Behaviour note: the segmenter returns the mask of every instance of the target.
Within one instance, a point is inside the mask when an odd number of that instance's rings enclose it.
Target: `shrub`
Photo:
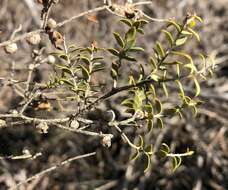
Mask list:
[[[195,14],[188,14],[181,23],[173,19],[163,19],[164,26],[161,32],[166,38],[165,42],[156,41],[153,50],[149,51],[144,50],[143,45],[138,42],[138,36],[144,36],[144,27],[151,24],[145,18],[143,13],[130,4],[130,8],[122,7],[123,12],[116,12],[117,8],[111,5],[104,8],[123,17],[118,23],[125,28],[125,33],[114,32],[111,40],[115,40],[115,47],[99,47],[95,41],[88,47],[80,47],[66,42],[65,37],[56,28],[62,25],[57,23],[52,19],[48,19],[48,11],[51,5],[45,4],[42,14],[44,18],[44,25],[42,30],[33,32],[27,35],[30,44],[35,45],[40,43],[40,32],[47,34],[56,51],[48,55],[45,62],[49,64],[53,71],[47,84],[31,84],[31,75],[42,62],[41,58],[42,52],[33,51],[34,63],[29,66],[30,73],[26,82],[26,88],[23,95],[24,101],[21,107],[8,114],[0,114],[0,127],[7,127],[12,126],[19,121],[26,123],[34,123],[39,133],[48,133],[49,127],[55,127],[81,134],[99,137],[102,145],[106,147],[111,147],[114,136],[113,131],[117,131],[123,142],[130,146],[135,152],[130,159],[145,163],[144,171],[149,170],[151,163],[151,159],[155,157],[159,159],[168,158],[172,161],[173,172],[180,166],[183,157],[192,155],[195,151],[188,149],[184,152],[174,153],[165,142],[158,148],[149,142],[154,127],[162,129],[166,127],[165,122],[177,115],[182,118],[185,112],[191,110],[194,118],[197,113],[197,108],[202,102],[199,98],[200,92],[200,82],[206,78],[212,71],[214,64],[208,64],[206,57],[199,53],[202,63],[196,64],[191,55],[183,50],[182,46],[187,46],[189,41],[194,40],[201,41],[195,26],[203,20]],[[74,113],[68,115],[61,113],[64,117],[47,118],[33,117],[25,114],[29,106],[33,106],[37,110],[51,110],[51,104],[42,96],[45,91],[55,93],[64,92],[62,98],[70,103],[74,101],[77,105]],[[104,101],[114,97],[117,101],[118,105],[123,111],[118,115],[113,109],[97,109]],[[122,127],[133,128],[138,142],[133,142]],[[106,77],[105,84],[97,83],[96,77],[102,75]],[[16,41],[13,37],[10,41],[2,44],[9,49]],[[189,83],[194,83],[195,88],[194,92],[185,90]],[[101,121],[107,133],[103,132],[97,120]],[[146,60],[138,60],[141,55],[150,58]],[[15,86],[18,81],[10,80],[10,85]],[[96,125],[96,131],[88,130],[92,125]],[[95,119],[91,119],[91,113],[95,109]],[[54,22],[54,27],[48,26]],[[111,65],[107,62],[111,60]]]

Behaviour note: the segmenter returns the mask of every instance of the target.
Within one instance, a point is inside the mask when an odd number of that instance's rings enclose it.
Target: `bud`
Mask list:
[[[28,43],[32,45],[36,45],[40,43],[41,39],[40,34],[36,33],[34,34],[32,34],[28,36],[26,40],[27,40]]]
[[[0,120],[0,128],[2,128],[6,126],[6,121],[1,119]]]
[[[16,43],[12,43],[6,46],[5,47],[4,49],[6,53],[11,54],[15,53],[18,49],[17,44]]]
[[[79,122],[76,120],[74,120],[70,122],[70,127],[74,129],[78,129],[79,127]]]
[[[111,135],[106,135],[102,138],[101,143],[104,147],[108,147],[108,149],[111,145],[111,141],[112,137]]]
[[[49,36],[50,39],[52,43],[55,47],[55,48],[60,49],[62,49],[62,44],[63,46],[64,41],[63,37],[61,33],[57,31],[54,31],[50,33]]]
[[[144,112],[140,110],[139,110],[135,112],[134,117],[138,119],[143,119],[145,116]]]
[[[131,4],[126,4],[125,7],[125,17],[129,19],[131,19],[135,17],[135,9],[133,5]]]
[[[46,122],[42,122],[40,123],[36,126],[36,130],[37,129],[39,133],[44,134],[48,133],[48,130],[49,128]]]
[[[53,55],[49,55],[47,59],[47,62],[50,64],[54,64],[56,60],[54,56]]]
[[[27,149],[23,149],[22,152],[24,155],[31,156],[31,154],[29,150]]]
[[[57,25],[57,24],[55,20],[51,18],[49,18],[47,24],[48,29],[52,29],[56,27]]]
[[[29,70],[33,70],[35,67],[35,65],[33,64],[29,64],[29,68],[28,66]]]
[[[18,111],[16,110],[12,110],[9,112],[16,116],[17,114],[18,116]]]

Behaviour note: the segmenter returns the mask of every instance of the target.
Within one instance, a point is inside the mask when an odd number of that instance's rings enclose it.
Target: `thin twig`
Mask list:
[[[17,184],[16,185],[16,186],[10,188],[10,190],[14,190],[19,188],[22,185],[24,185],[33,180],[41,177],[47,174],[48,173],[49,173],[66,165],[76,160],[92,156],[96,155],[96,152],[91,152],[93,153],[90,153],[78,156],[72,157],[55,165],[40,172],[32,176],[21,182]]]
[[[105,5],[92,9],[88,10],[76,15],[57,24],[56,28],[61,27],[79,18],[92,13],[99,12],[104,10],[108,10],[109,6]],[[1,43],[0,42],[0,47],[3,47],[12,43],[14,43],[18,41],[22,40],[29,36],[33,34],[40,33],[45,33],[45,30],[43,29],[38,29],[27,33],[25,33],[12,39],[5,41]],[[132,4],[136,6],[141,5],[151,4],[151,2],[149,1],[145,1],[143,2],[139,2],[134,4]]]
[[[101,137],[111,136],[109,137],[113,138],[113,135],[111,134],[105,134],[100,132],[100,133],[90,131],[86,131],[81,129],[76,129],[62,125],[60,124],[70,121],[70,117],[63,118],[57,119],[44,119],[34,118],[26,116],[21,113],[17,114],[0,114],[0,118],[4,119],[9,118],[15,118],[24,120],[27,123],[37,123],[35,124],[43,123],[47,123],[47,125],[55,126],[55,127],[69,131],[76,133],[85,135],[90,136]],[[78,121],[88,125],[89,124],[93,124],[93,121],[82,118],[77,118]],[[5,126],[5,125],[1,127],[9,127],[10,125]]]
[[[58,124],[54,125],[59,128],[67,130],[73,132],[80,134],[86,135],[89,136],[100,137],[104,137],[108,136],[112,138],[114,137],[112,136],[114,135],[110,134],[97,133],[95,132],[82,130],[80,129],[76,129],[68,127],[63,126],[63,125]]]
[[[57,27],[62,27],[62,26],[67,24],[73,21],[74,20],[84,16],[95,12],[99,12],[107,9],[107,6],[106,5],[104,6],[99,7],[86,11],[72,17],[61,22],[57,24]]]
[[[34,1],[28,0],[24,0],[25,3],[29,9],[29,10],[34,21],[39,28],[41,24],[41,22],[39,18],[39,12],[37,7]]]
[[[31,95],[29,99],[27,99],[20,111],[20,114],[24,114],[23,113],[27,108],[29,105],[34,99],[35,98],[40,94],[36,92],[32,93],[31,91]]]
[[[70,120],[70,118],[69,117],[63,118],[45,119],[35,118],[23,115],[24,114],[0,114],[0,118],[4,119],[9,118],[15,118],[24,120],[28,122],[38,123],[43,122],[50,124],[53,123],[64,123]],[[93,122],[94,121],[82,118],[77,118],[78,121],[86,124],[92,124]]]
[[[17,33],[21,31],[22,30],[22,26],[21,23],[18,27],[18,28],[15,29],[12,33],[10,37],[10,39],[13,39]]]
[[[0,160],[6,159],[15,160],[23,160],[28,159],[33,160],[42,155],[42,153],[40,153],[40,152],[33,155],[29,152],[28,153],[26,152],[21,155],[15,156],[12,155],[8,156],[0,157]]]
[[[45,29],[48,19],[51,9],[53,6],[53,0],[52,2],[51,0],[50,5],[48,5],[48,8],[46,12],[45,13],[43,24],[42,28]]]
[[[101,186],[94,189],[95,190],[106,190],[110,189],[114,187],[118,184],[118,181],[116,180],[112,180],[114,181],[111,181]]]

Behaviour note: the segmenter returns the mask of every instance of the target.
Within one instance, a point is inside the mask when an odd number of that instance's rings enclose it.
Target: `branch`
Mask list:
[[[62,129],[76,133],[85,135],[90,136],[99,137],[101,138],[109,136],[110,138],[114,138],[112,134],[103,134],[102,132],[96,133],[98,132],[87,131],[80,129],[76,128],[76,129],[62,125],[61,124],[61,123],[65,123],[71,120],[71,118],[69,117],[57,119],[42,119],[29,117],[24,115],[20,113],[16,114],[0,114],[0,118],[4,119],[5,118],[14,118],[21,119],[25,121],[25,123],[46,123],[47,125],[51,125],[56,127]],[[82,118],[77,118],[77,121],[81,122],[88,125],[89,124],[93,124],[94,122],[90,120]],[[5,123],[4,126],[0,126],[0,128],[7,127],[9,126]],[[20,124],[22,123],[17,123]]]
[[[15,187],[10,188],[10,190],[14,190],[19,188],[22,185],[24,185],[33,180],[41,177],[47,174],[48,173],[49,173],[66,165],[76,160],[92,156],[96,155],[96,152],[91,152],[93,153],[90,153],[78,156],[72,157],[55,165],[40,172],[34,175],[19,183],[14,186]]]
[[[89,14],[102,11],[105,10],[109,10],[109,6],[105,5],[92,9],[88,10],[76,15],[57,24],[56,28],[62,27],[63,26],[73,21],[74,20]],[[43,29],[38,29],[27,33],[25,33],[12,39],[10,39],[1,43],[0,42],[0,47],[3,47],[16,42],[24,39],[29,36],[33,34],[40,33],[45,33],[45,30]],[[150,1],[145,1],[143,2],[139,2],[132,5],[134,5],[136,6],[149,4],[153,3]]]
[[[63,118],[46,119],[35,118],[23,115],[24,114],[15,113],[17,114],[12,113],[14,114],[0,114],[0,118],[4,119],[5,118],[16,118],[24,120],[31,123],[31,122],[36,123],[38,123],[45,122],[49,124],[54,123],[64,123],[69,121],[70,119],[69,117]],[[82,118],[77,118],[78,121],[86,124],[92,124],[93,122],[94,121]]]

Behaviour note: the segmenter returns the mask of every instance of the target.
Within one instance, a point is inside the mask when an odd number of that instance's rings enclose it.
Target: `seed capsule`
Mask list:
[[[56,60],[54,56],[53,55],[49,55],[48,58],[48,63],[50,64],[54,64]]]
[[[51,18],[49,18],[47,24],[48,29],[52,29],[56,27],[57,25],[57,24],[55,20]]]
[[[54,31],[49,33],[49,37],[52,43],[55,47],[55,48],[60,49],[62,49],[62,44],[63,46],[64,41],[63,37],[61,33],[57,31]]]
[[[36,45],[40,43],[41,39],[40,34],[36,33],[34,34],[29,35],[26,39],[28,43],[32,45]]]
[[[101,141],[101,144],[105,147],[109,148],[111,146],[111,142],[112,136],[111,135],[107,135],[103,137]]]
[[[5,47],[4,49],[6,53],[11,54],[15,53],[18,49],[17,44],[16,43],[12,43],[6,46]]]

